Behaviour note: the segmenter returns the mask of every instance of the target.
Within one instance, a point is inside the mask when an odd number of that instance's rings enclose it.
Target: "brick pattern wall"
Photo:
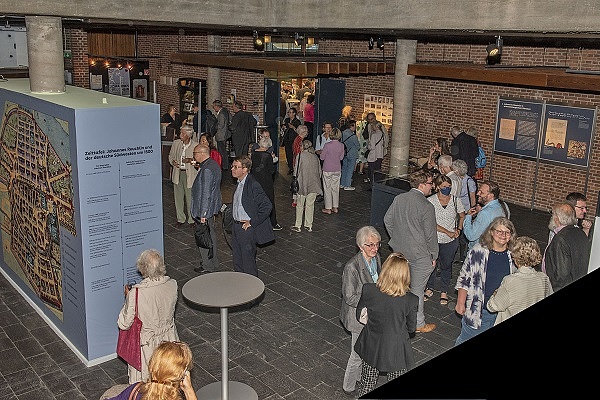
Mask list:
[[[568,192],[575,191],[585,192],[588,198],[588,214],[595,215],[597,194],[600,189],[600,177],[580,168],[542,162],[538,164],[536,177],[536,162],[498,154],[492,154],[496,119],[497,102],[499,97],[517,98],[591,108],[600,102],[600,95],[594,94],[462,82],[417,78],[415,82],[410,149],[411,156],[424,156],[437,136],[451,138],[449,131],[454,124],[466,129],[472,125],[478,129],[479,137],[488,157],[488,164],[485,169],[485,179],[490,177],[499,183],[501,188],[501,197],[510,202],[539,209],[548,209],[563,199]],[[530,48],[503,46],[502,65],[565,66],[576,69],[599,69],[598,60],[600,50]],[[417,57],[418,62],[433,61],[452,61],[485,63],[485,46],[418,44]],[[600,171],[600,141],[596,133],[593,138],[589,171]],[[596,122],[595,133],[600,130],[600,122]]]
[[[475,126],[489,159],[484,175],[500,182],[501,196],[508,201],[540,209],[548,209],[570,191],[585,191],[589,199],[589,214],[595,214],[597,193],[600,189],[600,175],[587,174],[587,170],[561,165],[541,163],[492,153],[498,97],[521,98],[575,106],[593,107],[600,102],[600,95],[463,82],[417,78],[415,82],[410,149],[410,156],[424,156],[437,136],[450,137],[449,131],[453,124],[465,128]],[[157,81],[157,96],[163,113],[168,103],[178,104],[177,81],[179,77],[207,78],[207,67],[171,64],[167,56],[174,51],[207,51],[207,39],[206,35],[168,34],[151,35],[143,34],[138,37],[138,57],[150,59],[151,80]],[[501,64],[524,66],[565,66],[576,69],[599,70],[600,49],[552,48],[511,46],[504,44]],[[236,89],[238,99],[247,105],[249,111],[262,117],[264,90],[263,75],[255,72],[223,69],[221,79],[222,102],[226,100],[232,89]],[[468,62],[485,65],[485,45],[460,44],[418,43],[417,50],[417,62]],[[346,104],[352,105],[356,118],[362,118],[364,94],[376,94],[393,97],[394,75],[338,77],[346,81]],[[350,41],[320,40],[319,45],[320,53],[375,58],[395,58],[395,42],[385,42],[385,52],[376,48],[369,50],[366,41]],[[74,80],[78,86],[88,87],[86,37],[83,31],[70,31],[75,69]],[[251,35],[243,36],[235,35],[221,37],[221,52],[254,52]],[[600,142],[595,134],[591,151],[590,171],[600,171]],[[389,165],[386,157],[384,169]]]
[[[80,29],[65,29],[65,33],[64,33],[67,44],[66,49],[70,49],[72,52],[72,60],[71,58],[73,77],[73,85],[76,86],[90,89],[89,80],[89,63],[87,54],[88,52],[87,37],[87,33]]]

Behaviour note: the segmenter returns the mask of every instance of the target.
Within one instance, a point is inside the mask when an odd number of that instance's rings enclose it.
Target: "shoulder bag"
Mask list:
[[[368,158],[369,152],[370,154],[371,149],[367,149],[366,151],[365,149],[364,155],[365,159]],[[382,136],[375,144],[374,148],[376,148],[379,143],[383,140],[383,133],[382,131]]]
[[[141,352],[140,335],[142,327],[142,322],[138,317],[138,295],[139,289],[136,287],[135,312],[133,322],[129,329],[125,330],[119,329],[119,333],[117,345],[117,355],[137,370],[141,371],[142,367],[141,358]]]
[[[297,160],[295,173],[292,176],[292,180],[290,184],[290,190],[294,195],[298,193],[299,189],[299,183],[297,178],[299,165],[299,161],[301,153],[301,151],[297,156]]]

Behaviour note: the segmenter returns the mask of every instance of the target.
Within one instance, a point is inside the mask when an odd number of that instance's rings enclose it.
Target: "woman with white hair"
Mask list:
[[[461,180],[461,189],[458,197],[461,201],[465,210],[468,210],[476,205],[476,199],[477,185],[474,179],[467,174],[468,168],[467,164],[464,160],[458,159],[452,162],[452,170],[458,175]],[[459,248],[458,253],[460,262],[463,262],[466,256],[468,241],[462,231],[459,237]]]
[[[342,300],[340,314],[340,319],[345,329],[351,333],[351,351],[346,368],[343,383],[343,391],[350,396],[356,394],[356,382],[361,380],[361,359],[354,349],[355,345],[364,325],[356,319],[356,308],[362,292],[363,285],[367,283],[377,283],[378,277],[381,270],[381,261],[379,252],[381,236],[374,226],[363,226],[356,232],[356,244],[359,250],[345,265],[342,277]]]
[[[156,249],[147,249],[142,252],[136,262],[137,268],[144,280],[130,287],[126,285],[124,291],[126,297],[125,302],[119,314],[117,323],[120,330],[128,330],[132,325],[137,307],[137,314],[143,325],[141,330],[140,337],[142,369],[138,370],[132,366],[128,366],[129,383],[133,383],[147,380],[149,376],[148,369],[148,363],[153,352],[162,341],[175,341],[179,340],[174,320],[175,305],[178,297],[177,282],[166,275],[166,269],[162,255]]]

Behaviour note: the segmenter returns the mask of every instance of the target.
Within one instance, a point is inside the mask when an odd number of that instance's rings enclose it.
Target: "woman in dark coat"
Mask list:
[[[386,372],[388,381],[397,377],[414,367],[415,363],[414,355],[409,336],[415,333],[419,297],[409,292],[410,280],[410,272],[407,259],[400,253],[391,253],[383,264],[377,283],[364,283],[362,290],[362,294],[357,306],[357,319],[360,319],[363,308],[367,308],[367,321],[356,342],[355,350],[362,360],[362,370],[359,397],[374,389],[380,372]]]
[[[272,142],[270,138],[266,137],[260,137],[258,144],[259,147],[253,150],[251,158],[252,160],[252,167],[251,171],[256,180],[259,182],[272,204],[272,210],[270,216],[271,223],[274,230],[280,230],[283,228],[277,223],[274,199],[274,190],[273,175],[275,172],[275,168],[272,155],[267,150],[272,147]]]

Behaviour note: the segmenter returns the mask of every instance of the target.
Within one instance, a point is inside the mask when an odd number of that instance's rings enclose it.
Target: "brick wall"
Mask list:
[[[70,49],[72,52],[72,58],[71,58],[73,77],[73,85],[89,89],[89,63],[87,53],[88,53],[87,38],[87,33],[80,29],[65,29],[65,37],[67,40],[67,44],[66,49]]]
[[[492,153],[496,120],[498,97],[518,98],[574,106],[593,108],[600,102],[600,95],[595,94],[550,90],[417,78],[415,82],[410,148],[411,156],[422,156],[426,154],[434,139],[439,136],[451,138],[449,131],[454,124],[466,129],[472,125],[478,129],[479,137],[488,157],[488,164],[485,169],[485,178],[491,177],[500,184],[502,198],[510,202],[539,209],[548,209],[554,204],[562,200],[567,193],[573,191],[586,192],[590,215],[595,214],[597,194],[600,189],[600,176],[587,173],[587,169],[583,169],[541,162],[537,166],[537,180],[536,175],[536,162]],[[567,66],[571,68],[598,69],[599,50],[557,49],[503,46],[502,64],[509,65],[544,66]],[[419,44],[417,50],[417,61],[452,61],[485,63],[485,46]],[[593,138],[589,171],[600,171],[600,142],[596,133]],[[596,121],[595,132],[599,131],[600,123]]]
[[[560,165],[540,163],[492,153],[498,97],[520,98],[576,106],[593,107],[600,102],[600,95],[595,94],[525,88],[520,87],[416,78],[414,92],[410,152],[410,156],[424,156],[437,136],[450,137],[449,130],[454,124],[466,128],[472,126],[476,127],[489,159],[484,175],[500,182],[502,197],[507,201],[540,209],[548,209],[570,191],[585,191],[590,201],[589,214],[595,214],[597,193],[600,189],[600,176],[587,174],[587,170]],[[177,81],[179,77],[207,78],[207,67],[171,64],[168,57],[174,51],[207,51],[207,39],[206,35],[168,34],[151,35],[141,34],[138,38],[138,57],[150,59],[151,80],[157,81],[157,93],[162,113],[168,103],[178,104]],[[504,44],[501,64],[525,66],[565,66],[576,69],[599,70],[600,49],[552,48],[512,46]],[[236,89],[238,99],[247,105],[249,111],[262,117],[264,91],[263,74],[247,71],[222,69],[221,82],[222,101],[226,100],[232,89]],[[485,63],[485,45],[458,44],[417,43],[417,61]],[[393,97],[394,75],[337,77],[346,81],[346,104],[351,105],[356,118],[362,118],[364,94],[376,94]],[[366,41],[350,41],[320,40],[319,45],[320,52],[326,54],[394,59],[395,55],[395,42],[385,42],[385,52],[376,48],[369,50]],[[74,62],[81,69],[75,84],[84,87],[88,85],[85,35],[81,32],[70,32],[78,40],[73,40]],[[251,36],[236,36],[221,37],[221,52],[254,52]],[[600,142],[595,135],[592,145],[590,171],[600,171]],[[161,77],[171,78],[161,84]],[[78,42],[82,49],[74,50]],[[389,165],[385,159],[384,170]]]

